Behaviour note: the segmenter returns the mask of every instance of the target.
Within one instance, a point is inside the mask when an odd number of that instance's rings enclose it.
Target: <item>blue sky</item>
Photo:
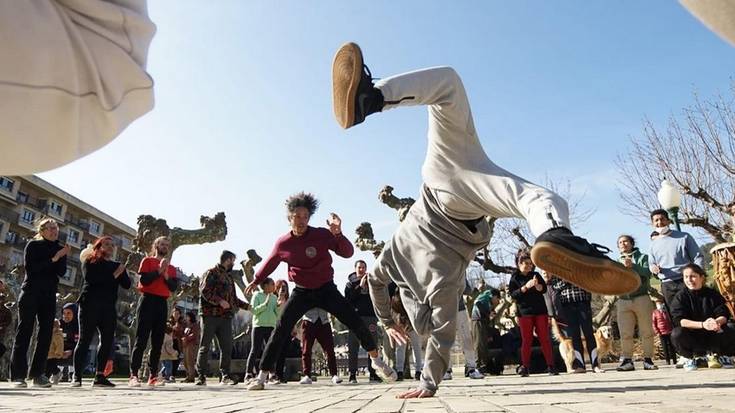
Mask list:
[[[426,108],[409,108],[369,117],[364,125],[343,132],[332,115],[330,67],[334,51],[347,40],[360,44],[374,76],[381,77],[426,66],[451,65],[461,74],[469,95],[478,132],[491,159],[507,169],[532,181],[571,179],[577,193],[586,193],[584,204],[598,211],[578,232],[612,248],[621,230],[645,239],[651,229],[620,213],[614,157],[626,150],[630,136],[639,134],[644,116],[660,125],[693,101],[692,92],[707,96],[728,90],[735,65],[735,52],[673,1],[510,1],[400,1],[349,2],[341,1],[231,1],[156,0],[149,3],[149,12],[158,29],[149,53],[148,69],[156,83],[156,108],[128,128],[110,145],[71,164],[40,176],[134,227],[137,215],[147,213],[167,219],[171,226],[197,227],[199,215],[226,211],[230,235],[225,242],[179,249],[172,261],[186,272],[199,274],[215,263],[223,247],[243,254],[249,247],[266,256],[278,236],[288,231],[283,202],[289,194],[302,190],[316,193],[323,203],[312,224],[322,224],[331,210],[343,216],[345,232],[352,237],[359,222],[372,221],[378,239],[388,239],[397,225],[396,213],[378,202],[377,193],[386,183],[394,186],[398,195],[415,197],[421,184],[420,168],[426,148]],[[336,259],[337,282],[342,286],[353,260]],[[286,277],[284,265],[273,276]]]

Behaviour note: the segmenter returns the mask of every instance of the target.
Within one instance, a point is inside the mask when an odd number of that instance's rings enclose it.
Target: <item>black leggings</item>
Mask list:
[[[252,331],[251,340],[251,349],[247,361],[246,373],[251,374],[258,373],[255,370],[256,360],[261,359],[265,346],[275,327],[254,327]]]
[[[334,316],[358,337],[363,348],[369,352],[377,349],[376,344],[369,330],[358,314],[339,291],[332,281],[316,289],[308,289],[296,287],[284,306],[282,313],[272,334],[269,339],[260,363],[260,371],[273,371],[279,356],[297,321],[309,310],[315,307],[321,308]]]
[[[562,303],[560,310],[564,319],[567,323],[567,333],[572,339],[575,360],[572,365],[575,367],[584,367],[584,346],[583,348],[581,333],[584,333],[586,344],[590,359],[590,363],[592,367],[599,366],[599,360],[597,355],[596,342],[593,329],[592,320],[591,303],[587,301],[582,302]]]
[[[26,376],[33,378],[43,375],[45,371],[48,354],[51,341],[53,325],[56,308],[56,291],[38,291],[32,289],[21,292],[18,301],[19,320],[11,358],[11,380],[25,380]],[[38,331],[35,351],[32,359],[30,371],[28,369],[27,355],[36,320],[38,320]]]
[[[156,376],[158,372],[160,356],[164,338],[168,312],[167,300],[163,297],[148,294],[144,294],[137,314],[138,322],[136,334],[136,340],[132,355],[130,368],[131,375],[138,376],[142,361],[149,337],[151,341],[151,346],[148,363],[150,377]],[[104,355],[109,355],[109,352]]]
[[[97,353],[96,368],[96,374],[102,374],[104,370],[112,349],[117,317],[114,303],[106,302],[96,302],[91,300],[87,302],[81,302],[79,308],[79,317],[80,337],[74,352],[74,377],[77,381],[81,380],[88,354],[89,346],[93,339],[95,334],[99,334],[99,344]]]

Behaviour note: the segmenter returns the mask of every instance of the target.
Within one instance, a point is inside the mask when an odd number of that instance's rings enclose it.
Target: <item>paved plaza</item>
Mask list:
[[[610,371],[604,374],[561,375],[556,377],[540,375],[523,378],[512,375],[489,377],[483,380],[456,379],[443,383],[436,398],[416,400],[399,400],[394,397],[414,382],[404,382],[392,385],[346,384],[335,386],[323,379],[309,386],[292,383],[274,386],[259,392],[247,392],[242,384],[232,387],[222,387],[210,384],[206,389],[195,388],[192,384],[176,384],[152,390],[128,388],[121,379],[117,388],[111,389],[76,388],[63,384],[51,389],[12,389],[8,383],[0,383],[0,412],[20,412],[24,411],[65,413],[88,412],[143,412],[168,413],[201,411],[211,413],[240,412],[293,412],[297,413],[396,412],[436,413],[445,412],[659,412],[708,412],[735,411],[735,370],[701,370],[687,373],[664,365],[658,372],[638,371],[626,373]]]

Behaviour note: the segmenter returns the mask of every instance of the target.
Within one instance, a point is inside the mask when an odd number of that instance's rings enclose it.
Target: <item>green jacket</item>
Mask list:
[[[649,268],[649,264],[648,255],[641,253],[638,248],[634,248],[630,254],[621,254],[619,260],[622,264],[626,256],[632,256],[633,265],[632,269],[638,274],[641,280],[641,284],[638,290],[626,295],[620,295],[619,298],[629,300],[643,295],[647,295],[650,288],[650,279],[652,275]]]
[[[253,294],[251,301],[251,309],[253,316],[253,327],[275,327],[278,315],[277,302],[276,298],[274,294],[266,294],[262,291],[258,291]]]

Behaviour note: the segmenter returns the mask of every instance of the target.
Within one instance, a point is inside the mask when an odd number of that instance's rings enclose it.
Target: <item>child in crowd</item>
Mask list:
[[[264,348],[276,324],[279,309],[276,296],[274,295],[275,289],[275,283],[273,279],[268,276],[260,286],[260,290],[255,292],[251,299],[252,324],[251,347],[247,362],[246,373],[246,380],[251,380],[256,372],[256,361],[261,358]]]
[[[173,330],[171,326],[167,326],[161,351],[162,366],[159,375],[159,381],[170,383],[176,382],[173,376],[173,361],[178,359],[178,351],[174,349],[173,335],[172,337]]]
[[[677,362],[676,352],[671,341],[671,335],[673,328],[672,323],[664,304],[663,299],[657,297],[656,302],[656,307],[652,313],[652,324],[655,334],[659,336],[667,365]]]

